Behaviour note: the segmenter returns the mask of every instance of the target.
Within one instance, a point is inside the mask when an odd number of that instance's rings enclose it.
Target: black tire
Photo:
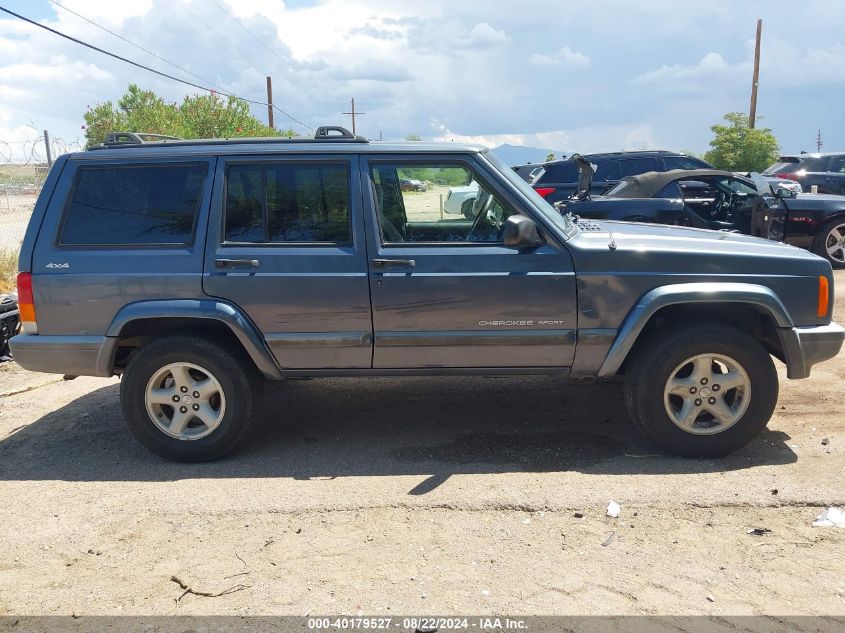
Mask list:
[[[812,248],[813,252],[829,261],[832,267],[836,269],[840,269],[845,268],[845,261],[838,261],[831,257],[830,253],[828,253],[826,244],[831,231],[837,227],[841,227],[845,227],[845,222],[845,218],[835,218],[827,222],[822,228],[817,235]],[[838,251],[845,260],[845,249]],[[843,228],[842,233],[845,236],[845,228]]]
[[[204,462],[219,459],[232,452],[246,436],[252,421],[254,400],[258,385],[263,379],[245,354],[213,343],[203,338],[185,335],[165,337],[144,346],[132,357],[122,377],[120,393],[122,407],[129,430],[148,449],[166,459],[181,462]],[[181,439],[168,435],[153,421],[152,414],[148,412],[145,396],[148,384],[158,372],[172,363],[186,363],[201,367],[214,377],[223,391],[217,395],[217,406],[222,415],[218,425],[206,435],[197,439]],[[193,419],[188,425],[201,426]],[[220,408],[221,396],[226,406]]]
[[[661,331],[654,334],[635,350],[635,355],[625,371],[624,398],[629,414],[636,427],[655,443],[670,452],[687,457],[722,457],[746,445],[763,430],[774,412],[778,395],[778,377],[770,355],[760,343],[745,333],[727,326],[696,323],[671,332]],[[732,359],[745,371],[750,383],[750,396],[746,409],[736,422],[719,432],[707,435],[684,430],[673,421],[668,412],[664,399],[664,391],[676,368],[686,360],[702,354],[711,354]],[[710,415],[705,409],[693,424],[706,429]],[[739,392],[726,390],[722,395],[726,398],[736,398]]]

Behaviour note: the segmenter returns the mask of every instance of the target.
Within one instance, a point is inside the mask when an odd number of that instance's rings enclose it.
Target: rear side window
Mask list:
[[[634,158],[620,160],[620,173],[621,177],[643,174],[644,173],[654,171],[658,171],[658,166],[656,158]]]
[[[252,163],[230,166],[227,171],[225,219],[225,241],[232,243],[351,243],[350,208],[350,177],[346,164],[287,164],[275,163],[259,164]]]
[[[619,180],[620,176],[619,161],[615,160],[606,160],[599,164],[594,175],[594,180],[598,181]]]
[[[60,230],[59,244],[65,246],[189,245],[193,243],[196,219],[208,167],[204,164],[191,164],[112,166],[84,166],[77,169]]]
[[[696,169],[704,169],[709,168],[708,164],[693,157],[685,156],[664,156],[663,159],[665,170],[669,171],[677,169],[691,170]]]
[[[578,169],[574,161],[569,160],[567,161],[547,166],[545,171],[537,180],[534,184],[545,183],[562,183],[577,182],[579,177]]]

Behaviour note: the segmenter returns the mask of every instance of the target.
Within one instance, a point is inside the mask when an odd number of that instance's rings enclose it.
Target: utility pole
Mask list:
[[[749,128],[755,129],[757,100],[759,73],[760,54],[762,26],[762,19],[758,19],[757,23],[753,77],[751,97],[749,117]]]
[[[50,143],[48,131],[44,129],[43,135],[45,144],[48,167],[52,167],[53,162],[52,159]]]
[[[274,127],[273,97],[272,90],[272,80],[270,76],[267,76],[266,79],[267,97],[268,107],[268,125],[272,130]]]
[[[342,112],[341,115],[351,115],[352,123],[352,132],[354,136],[356,133],[356,116],[367,114],[364,112],[360,112],[355,110],[355,100],[353,97],[351,100],[351,112]]]
[[[820,151],[823,145],[821,130],[819,128],[817,135],[816,142],[817,148],[817,152],[821,152]]]

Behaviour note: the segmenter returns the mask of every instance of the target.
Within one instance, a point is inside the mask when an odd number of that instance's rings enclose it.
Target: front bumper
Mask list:
[[[832,358],[838,354],[845,340],[845,329],[835,323],[821,326],[807,327],[779,328],[779,333],[784,351],[788,378],[793,379],[808,378],[813,365]]]
[[[113,346],[106,344],[108,337],[98,336],[65,336],[20,334],[10,339],[9,344],[15,361],[23,368],[31,371],[72,375],[111,376],[110,368],[111,354]]]

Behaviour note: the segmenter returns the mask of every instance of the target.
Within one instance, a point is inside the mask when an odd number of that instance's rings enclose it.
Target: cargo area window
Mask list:
[[[196,218],[208,169],[208,164],[188,164],[113,166],[84,166],[77,169],[59,233],[59,244],[63,246],[90,246],[189,245],[193,243]]]
[[[229,243],[318,243],[351,244],[350,187],[349,171],[346,164],[314,164],[250,163],[230,165],[226,177],[225,219],[224,242]]]

